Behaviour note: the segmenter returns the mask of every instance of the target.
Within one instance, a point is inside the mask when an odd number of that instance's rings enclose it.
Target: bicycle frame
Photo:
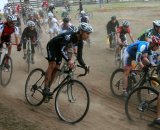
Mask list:
[[[143,72],[143,74],[141,78],[139,80],[135,85],[129,84],[128,90],[131,91],[132,91],[136,88],[142,85],[146,82],[148,86],[149,85],[151,88],[149,81],[150,76],[148,72]],[[132,72],[136,71],[137,70],[132,70]],[[131,76],[130,75],[130,77],[131,77]]]
[[[29,38],[26,43],[27,45],[27,59],[30,64],[31,60],[30,62],[30,56],[32,56],[31,47],[31,42],[30,38]],[[29,59],[28,60],[28,58],[29,58]]]

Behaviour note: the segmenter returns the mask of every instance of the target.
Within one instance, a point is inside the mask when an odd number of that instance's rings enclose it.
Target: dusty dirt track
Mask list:
[[[130,130],[155,130],[158,128],[152,128],[148,127],[146,121],[137,122],[133,124],[128,121],[124,112],[124,101],[113,97],[111,93],[109,88],[109,84],[110,76],[114,69],[115,69],[113,52],[109,50],[106,38],[106,33],[105,26],[111,15],[116,15],[121,22],[124,19],[128,19],[131,23],[131,27],[133,31],[133,34],[136,38],[143,30],[152,26],[152,21],[159,18],[159,14],[160,8],[156,5],[160,4],[160,3],[152,3],[142,4],[141,2],[141,6],[138,4],[140,7],[124,8],[111,8],[107,9],[107,5],[106,4],[105,9],[101,10],[94,6],[94,17],[91,21],[94,28],[94,32],[91,37],[92,43],[91,48],[85,47],[84,56],[86,63],[91,66],[91,70],[90,74],[85,77],[80,79],[87,87],[89,91],[90,95],[91,102],[89,111],[87,115],[82,122],[75,125],[69,125],[59,120],[55,112],[54,107],[54,100],[48,104],[44,104],[39,107],[32,107],[27,104],[25,100],[24,93],[24,86],[27,75],[25,71],[26,65],[22,58],[22,52],[16,52],[14,47],[12,55],[14,68],[13,76],[11,81],[7,88],[1,88],[0,95],[0,130],[76,130]],[[38,55],[36,57],[36,64],[32,66],[32,69],[39,67],[44,69],[47,67],[47,63],[45,59]],[[49,38],[44,34],[43,42],[46,44]]]

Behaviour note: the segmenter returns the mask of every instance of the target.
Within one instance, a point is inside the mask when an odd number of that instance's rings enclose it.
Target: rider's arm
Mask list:
[[[120,33],[118,32],[116,32],[116,39],[118,43],[122,43],[121,39],[120,38]]]
[[[110,30],[110,22],[108,22],[106,26],[107,34],[109,35],[111,31]]]
[[[70,59],[69,58],[65,50],[66,49],[66,45],[64,43],[63,46],[61,48],[61,53],[63,58],[64,58],[68,63]]]
[[[86,65],[84,61],[82,56],[83,54],[83,41],[82,41],[77,44],[78,46],[77,55],[77,59],[79,63],[81,66],[85,66]]]
[[[27,28],[26,27],[22,33],[21,40],[20,39],[20,44],[22,44],[26,36],[27,32]]]
[[[141,52],[137,52],[136,55],[136,62],[142,69],[144,66],[141,60],[142,56],[142,53]]]
[[[131,30],[128,26],[127,31],[127,32],[132,42],[134,43],[135,41],[131,32]]]
[[[132,34],[130,33],[129,32],[129,36],[133,43],[135,42],[135,41]]]
[[[143,44],[139,44],[138,47],[136,55],[136,61],[142,69],[144,66],[141,59],[142,59],[143,52],[146,50],[147,46]],[[145,55],[144,59],[145,57],[145,62],[147,62],[148,64],[149,61],[147,57]]]
[[[17,45],[20,43],[19,35],[19,31],[18,27],[15,27],[15,31],[14,35],[15,37],[15,41]]]

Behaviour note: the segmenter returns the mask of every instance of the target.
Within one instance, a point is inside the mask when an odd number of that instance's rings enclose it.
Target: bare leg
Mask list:
[[[58,68],[59,70],[60,66],[61,65],[56,65],[55,69],[53,70],[51,79],[50,86],[51,86],[55,78],[57,71]]]
[[[51,63],[50,61],[47,69],[45,79],[45,87],[46,87],[50,88],[51,84],[52,79],[53,81],[52,77],[53,79],[52,74],[53,73],[56,67],[56,62],[52,61]]]

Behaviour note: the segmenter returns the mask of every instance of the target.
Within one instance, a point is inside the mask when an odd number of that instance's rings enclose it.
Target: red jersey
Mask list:
[[[123,26],[121,26],[117,28],[117,33],[120,33],[120,35],[124,35],[131,32],[131,31],[129,27],[125,30],[124,31]]]

